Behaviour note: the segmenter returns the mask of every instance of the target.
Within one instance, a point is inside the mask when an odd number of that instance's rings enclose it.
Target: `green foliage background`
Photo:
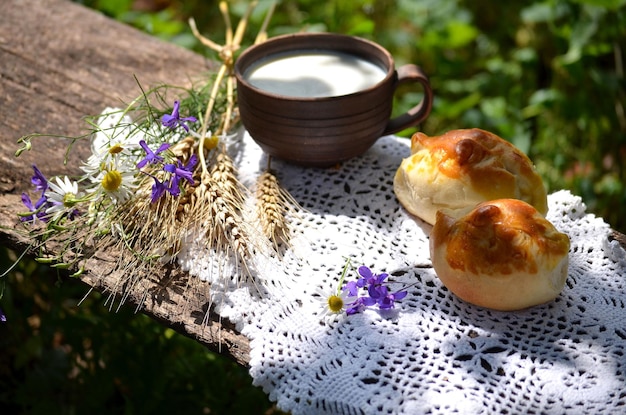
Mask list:
[[[279,1],[270,30],[270,36],[299,31],[329,31],[367,37],[384,46],[394,55],[397,64],[418,63],[429,75],[436,95],[433,113],[418,129],[432,136],[455,128],[484,127],[515,144],[532,158],[550,191],[569,189],[583,198],[589,210],[604,218],[615,229],[626,233],[626,219],[622,209],[626,204],[626,82],[624,78],[624,48],[626,44],[626,0],[523,0],[512,2],[481,0],[360,0],[346,1]],[[25,260],[16,271],[0,279],[0,305],[9,320],[0,327],[0,406],[12,413],[260,413],[275,411],[263,393],[253,386],[245,370],[126,307],[116,313],[108,311],[101,296],[93,293],[77,307],[87,288],[81,284],[52,274],[47,268]],[[186,21],[192,15],[204,35],[223,44],[224,26],[215,0],[81,0],[84,4],[147,32],[216,59],[215,54],[202,47],[191,34]],[[260,0],[245,41],[250,44],[270,3]],[[410,107],[422,94],[404,89],[394,108],[398,113]],[[233,21],[243,14],[247,2],[230,0]],[[12,253],[3,250],[0,264],[10,265]],[[408,137],[414,130],[403,132]]]

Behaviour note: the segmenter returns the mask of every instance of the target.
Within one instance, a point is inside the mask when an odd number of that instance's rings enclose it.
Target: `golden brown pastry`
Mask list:
[[[498,310],[517,310],[548,302],[556,298],[561,291],[567,278],[569,242],[568,236],[560,232],[533,207],[525,202],[514,199],[502,199],[481,203],[457,219],[440,210],[430,236],[430,251],[432,264],[439,278],[446,287],[463,300],[476,305]]]
[[[478,129],[452,130],[440,136],[429,137],[422,133],[416,133],[411,139],[411,156],[403,160],[394,177],[394,191],[400,202],[408,211],[430,224],[434,224],[437,210],[444,208],[454,210],[472,207],[483,201],[505,198],[514,198],[528,202],[544,215],[547,213],[547,194],[541,178],[535,170],[529,158],[513,145],[494,134]]]

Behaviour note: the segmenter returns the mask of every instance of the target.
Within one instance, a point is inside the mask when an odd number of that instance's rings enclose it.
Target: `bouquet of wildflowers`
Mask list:
[[[24,210],[19,219],[27,226],[35,248],[40,248],[38,261],[81,273],[87,252],[116,252],[114,270],[132,280],[121,279],[120,286],[135,285],[137,276],[154,274],[155,268],[174,261],[184,244],[201,243],[211,255],[217,271],[228,265],[240,276],[251,276],[252,263],[258,254],[276,256],[289,242],[287,214],[293,210],[289,196],[281,187],[271,166],[260,176],[256,187],[257,209],[251,213],[245,203],[248,191],[238,180],[229,145],[239,138],[237,105],[234,98],[234,80],[232,68],[235,53],[239,48],[252,5],[234,32],[230,26],[227,3],[220,2],[227,26],[227,45],[220,46],[201,36],[191,19],[192,30],[204,44],[218,51],[223,64],[207,83],[190,89],[162,85],[144,92],[126,108],[106,108],[100,115],[88,119],[91,131],[85,136],[70,138],[72,145],[76,140],[90,139],[91,156],[79,167],[83,173],[80,177],[48,177],[34,164],[32,177],[33,191],[22,195]],[[17,154],[32,148],[34,134],[20,138],[21,147]],[[256,41],[264,40],[264,28]]]

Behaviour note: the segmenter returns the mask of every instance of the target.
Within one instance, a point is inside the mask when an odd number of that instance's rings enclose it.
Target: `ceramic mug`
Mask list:
[[[395,133],[418,124],[428,116],[432,108],[433,94],[428,78],[418,65],[406,64],[396,69],[392,55],[378,44],[358,37],[328,33],[300,33],[275,37],[246,49],[235,62],[238,106],[242,123],[256,143],[269,155],[300,165],[313,166],[329,166],[348,160],[365,152],[382,136]],[[394,94],[400,84],[418,83],[423,91],[423,99],[404,114],[391,118]]]

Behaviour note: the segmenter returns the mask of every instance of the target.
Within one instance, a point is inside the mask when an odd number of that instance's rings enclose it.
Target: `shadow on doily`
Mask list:
[[[457,333],[441,343],[441,350],[451,359],[453,370],[461,370],[481,388],[500,392],[501,396],[506,396],[515,391],[518,409],[536,407],[537,413],[552,409],[558,410],[568,405],[576,406],[576,402],[562,402],[565,389],[594,391],[596,398],[611,393],[610,388],[623,384],[623,347],[617,345],[626,338],[619,335],[619,329],[603,322],[606,310],[586,305],[571,291],[566,290],[552,302],[516,312],[500,312],[474,306],[452,296],[434,311],[443,314],[442,319],[452,316],[459,321]],[[521,372],[532,375],[532,382],[517,373]],[[472,386],[465,382],[462,386],[471,390]],[[613,371],[614,377],[607,376],[607,371]],[[549,383],[552,390],[548,393],[545,389]],[[619,392],[612,397],[617,399]]]

